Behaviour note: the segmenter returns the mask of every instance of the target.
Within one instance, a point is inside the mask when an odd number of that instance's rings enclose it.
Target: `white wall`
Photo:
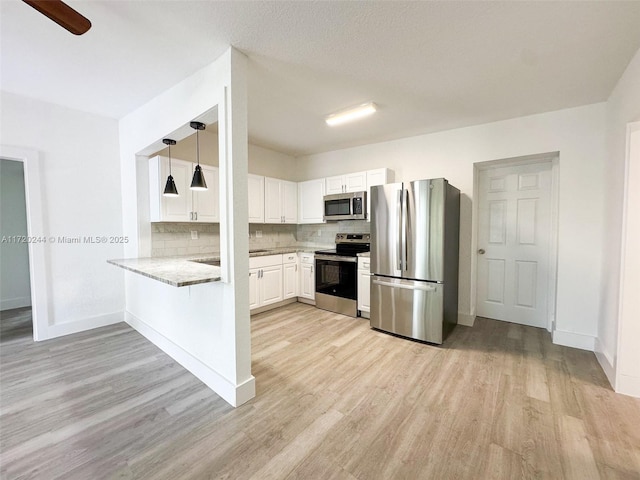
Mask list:
[[[624,202],[625,174],[625,162],[627,155],[627,123],[640,119],[640,51],[638,51],[630,63],[609,97],[606,110],[607,132],[607,166],[604,177],[605,189],[604,205],[605,209],[605,227],[603,233],[603,245],[605,245],[602,267],[603,282],[601,288],[602,305],[600,311],[597,352],[601,364],[608,375],[611,383],[615,385],[615,372],[617,365],[623,360],[616,357],[621,345],[618,345],[621,262],[622,229]],[[640,377],[640,358],[628,363],[634,371],[636,377]],[[623,337],[639,352],[640,338]],[[638,205],[630,207],[637,213]],[[631,184],[629,188],[639,188]],[[640,287],[635,285],[636,293]],[[628,370],[627,375],[634,375]]]
[[[28,247],[27,243],[22,243],[9,239],[5,241],[5,237],[22,236],[28,236],[25,195],[24,170],[22,162],[0,159],[0,236],[3,240],[0,244],[0,310],[23,307],[31,305]]]
[[[475,279],[471,277],[471,223],[474,163],[559,151],[560,193],[556,326],[558,342],[584,348],[593,348],[597,332],[601,287],[601,259],[603,247],[603,204],[605,187],[601,180],[605,172],[605,104],[602,103],[471,127],[303,157],[299,159],[298,176],[300,180],[381,167],[394,169],[397,181],[444,177],[462,191],[461,210],[460,281],[459,309],[462,314],[472,315],[471,286]]]
[[[118,124],[114,120],[7,93],[2,91],[0,126],[2,144],[36,150],[39,154],[39,169],[44,223],[42,232],[31,232],[31,235],[42,235],[55,238],[56,242],[46,244],[44,250],[47,290],[48,328],[40,339],[61,335],[123,320],[124,294],[122,276],[106,263],[106,259],[123,257],[122,244],[60,244],[57,237],[118,236],[122,234],[120,171],[118,160]]]
[[[127,321],[196,375],[232,405],[238,405],[255,396],[255,380],[251,374],[251,346],[248,298],[248,235],[246,73],[246,57],[230,48],[226,53],[213,63],[166,91],[120,121],[120,158],[122,174],[122,199],[124,232],[135,240],[126,246],[126,256],[135,257],[151,241],[148,214],[148,177],[145,173],[146,155],[161,149],[160,139],[168,137],[180,140],[192,133],[188,122],[210,116],[217,110],[219,133],[220,203],[220,244],[223,281],[194,287],[171,288],[131,272],[118,270],[125,277]],[[157,305],[169,300],[166,309],[157,310]]]
[[[289,155],[255,145],[249,143],[249,172],[253,174],[278,178],[292,181],[296,181],[296,162],[295,158]]]

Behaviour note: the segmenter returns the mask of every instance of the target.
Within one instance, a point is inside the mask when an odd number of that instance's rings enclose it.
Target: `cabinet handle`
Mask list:
[[[193,220],[193,212],[190,212],[190,220]]]
[[[197,222],[197,212],[194,212],[194,217],[196,218],[194,218]]]

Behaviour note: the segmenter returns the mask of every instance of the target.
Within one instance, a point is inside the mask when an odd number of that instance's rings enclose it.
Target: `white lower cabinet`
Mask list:
[[[283,298],[286,299],[293,298],[298,296],[298,278],[299,276],[298,257],[296,253],[289,254],[283,254]]]
[[[260,305],[263,306],[279,302],[283,300],[283,285],[282,281],[283,277],[283,266],[281,264],[261,268],[262,275],[259,284],[259,295]]]
[[[270,255],[259,257],[250,257],[249,262],[250,267],[249,274],[249,278],[250,292],[249,296],[250,310],[283,301],[283,274],[282,255]]]
[[[370,258],[364,257],[358,257],[357,284],[357,307],[363,317],[369,318],[370,314]]]
[[[259,308],[275,305],[286,300],[297,299],[307,303],[315,304],[315,269],[313,253],[289,253],[289,254],[249,257],[249,306],[252,311]]]
[[[315,261],[313,253],[300,253],[300,288],[298,297],[305,299],[315,304]]]

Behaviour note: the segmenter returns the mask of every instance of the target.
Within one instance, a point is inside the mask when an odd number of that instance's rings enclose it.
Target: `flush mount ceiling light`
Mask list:
[[[207,190],[206,182],[201,168],[199,164],[199,131],[205,129],[206,125],[202,122],[190,121],[190,126],[196,130],[196,141],[197,163],[191,184],[189,188],[193,190],[200,191]]]
[[[372,114],[376,112],[377,108],[376,104],[372,102],[368,102],[359,106],[329,115],[325,119],[326,123],[330,126],[338,125],[358,119]]]
[[[175,145],[177,141],[170,139],[166,138],[161,141],[168,146],[169,150],[169,174],[163,194],[163,196],[171,197],[175,197],[179,196],[172,174],[171,169],[171,151],[170,149],[171,145]]]

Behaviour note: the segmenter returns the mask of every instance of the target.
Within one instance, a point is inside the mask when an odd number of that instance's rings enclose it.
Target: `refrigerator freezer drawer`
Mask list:
[[[440,284],[386,277],[372,276],[370,324],[372,328],[431,343],[441,344],[443,340],[443,311],[444,285]]]

